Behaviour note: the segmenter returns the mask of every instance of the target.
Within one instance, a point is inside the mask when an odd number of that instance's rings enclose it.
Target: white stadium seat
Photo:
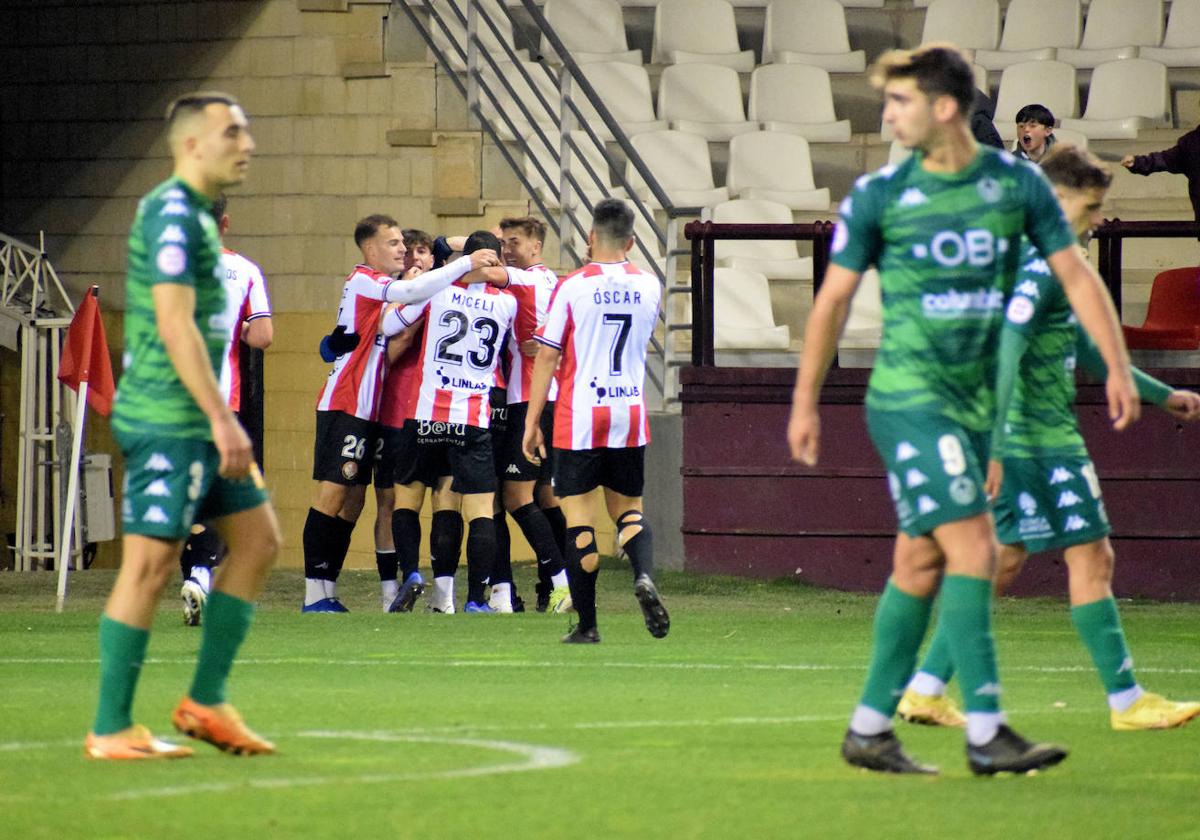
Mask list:
[[[844,7],[836,0],[774,0],[766,8],[762,52],[762,64],[775,62],[813,65],[832,72],[862,72],[866,69],[864,50],[850,51]]]
[[[1056,58],[1079,68],[1093,68],[1103,63],[1120,59],[1136,57],[1140,46],[1158,46],[1163,40],[1163,0],[1092,0],[1088,12],[1082,40],[1079,49],[1059,49]]]
[[[811,280],[813,276],[813,262],[811,257],[800,257],[795,240],[722,240],[716,243],[717,266],[760,272],[770,280],[783,279]],[[773,201],[736,199],[716,205],[712,210],[712,220],[717,223],[793,224],[794,219],[788,207]]]
[[[787,350],[790,342],[790,334],[787,326],[776,326],[772,312],[768,279],[760,273],[730,268],[715,268],[714,273],[714,349],[764,349]]]
[[[819,67],[796,64],[776,64],[761,66],[755,70],[751,78],[749,103],[749,118],[761,124],[765,130],[797,134],[813,142],[848,142],[851,138],[851,125],[849,120],[838,120],[834,110],[832,90],[828,72]]]
[[[741,135],[730,141],[727,188],[734,197],[746,199],[763,199],[780,203],[794,210],[827,211],[830,206],[830,192],[828,188],[816,188],[813,178],[811,158],[808,141],[797,135],[775,132],[760,131]]]
[[[1140,58],[1113,61],[1098,65],[1093,72],[1085,111],[1082,119],[1065,119],[1061,121],[1063,127],[1081,132],[1091,139],[1136,139],[1138,129],[1145,127],[1168,127],[1173,123],[1166,67],[1160,63]]]
[[[890,165],[897,165],[908,159],[912,154],[912,150],[905,147],[897,140],[893,139],[890,143],[887,163]]]
[[[547,66],[537,62],[525,61],[518,66],[510,62],[498,62],[499,73],[489,68],[482,71],[483,83],[495,93],[497,98],[495,102],[484,92],[480,92],[480,102],[483,112],[495,125],[501,138],[505,140],[515,140],[515,135],[498,112],[502,112],[508,116],[521,134],[526,133],[531,122],[516,103],[516,99],[523,103],[533,117],[532,122],[547,128],[558,125],[561,99],[557,82],[547,73]],[[502,76],[516,93],[516,98],[498,77]],[[541,100],[534,94],[535,89],[541,96]],[[549,111],[542,103],[543,99],[549,107]],[[528,74],[528,80],[522,73]]]
[[[997,0],[932,0],[927,9],[920,43],[941,42],[951,42],[970,54],[976,50],[995,50],[999,41],[1000,29],[1000,12]]]
[[[838,342],[839,352],[876,348],[880,345],[883,325],[880,280],[878,272],[875,268],[869,268],[863,273],[851,303],[845,326]],[[845,361],[839,360],[841,364],[846,365]]]
[[[546,19],[576,62],[581,64],[600,61],[617,61],[640,65],[643,61],[641,50],[629,49],[621,6],[613,0],[546,0],[544,11]],[[544,36],[541,47],[543,54],[552,55],[553,51]]]
[[[583,74],[627,135],[631,136],[648,131],[665,130],[668,126],[666,122],[655,117],[649,79],[646,69],[641,65],[634,65],[622,62],[596,62],[581,66]],[[613,140],[611,133],[600,120],[591,104],[581,95],[575,98],[590,125],[606,140]]]
[[[569,170],[584,193],[582,203],[572,187],[572,199],[568,206],[590,206],[600,199],[609,196],[624,197],[624,191],[612,185],[609,162],[603,150],[593,143],[585,131],[573,131],[570,136],[573,141],[568,166]],[[557,196],[561,181],[559,158],[561,136],[558,131],[549,130],[544,132],[554,151],[553,155],[537,135],[526,137],[528,149],[524,163],[524,171],[539,196],[550,206],[561,206]],[[581,156],[590,165],[592,170],[602,181],[598,185],[579,158]],[[534,163],[535,158],[554,183],[548,184],[545,177]]]
[[[725,0],[662,0],[655,9],[652,64],[695,63],[723,64],[741,72],[751,72],[755,63],[753,51],[739,49],[733,7]]]
[[[718,142],[727,141],[738,134],[756,130],[759,125],[746,119],[738,73],[730,67],[713,64],[671,65],[663,70],[659,85],[658,104],[658,117],[669,122],[672,129],[698,134],[710,141]]]
[[[631,138],[632,145],[667,194],[673,205],[680,207],[698,207],[709,206],[728,200],[727,188],[715,186],[707,141],[702,136],[684,132],[667,130],[643,133]],[[627,162],[626,177],[637,192],[645,198],[651,206],[658,207],[658,203],[653,197],[631,162]]]
[[[1079,0],[1011,0],[1006,13],[1003,32],[998,50],[977,50],[975,58],[976,62],[990,70],[1001,70],[1015,63],[1034,60],[1047,60],[1055,58],[1057,48],[1074,49],[1080,43],[1082,14]]]
[[[464,21],[467,16],[466,0],[431,0],[431,4],[446,24],[445,29],[435,21],[430,21],[431,34],[435,45],[443,52],[454,70],[465,70],[465,61],[451,42],[461,45],[463,56],[467,51],[467,30],[451,4],[456,5]],[[514,44],[511,22],[497,0],[482,0],[480,7],[497,26],[504,40],[511,48]],[[498,61],[508,61],[508,56],[496,35],[484,20],[480,19],[478,25],[478,35],[485,48]],[[515,50],[519,60],[528,60],[527,50]],[[488,66],[485,59],[480,59],[480,67]]]
[[[1145,46],[1139,50],[1139,57],[1159,61],[1169,67],[1200,67],[1200,0],[1173,0],[1170,7],[1169,17],[1164,38],[1161,47]]]
[[[1001,138],[1008,141],[1016,139],[1015,116],[1023,106],[1037,103],[1046,106],[1058,120],[1077,117],[1079,105],[1075,69],[1070,65],[1056,61],[1030,61],[1011,65],[1003,70],[1000,82],[994,121]]]

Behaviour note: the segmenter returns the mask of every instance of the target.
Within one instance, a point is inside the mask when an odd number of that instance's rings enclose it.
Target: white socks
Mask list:
[[[382,609],[386,612],[398,593],[399,589],[399,582],[394,579],[392,580],[385,580],[381,581],[381,601]]]
[[[551,576],[551,580],[552,584],[555,588],[568,586],[568,580],[565,570]]]
[[[850,722],[850,729],[857,734],[867,736],[878,735],[889,731],[893,728],[891,719],[880,712],[867,706],[859,704],[855,709]]]
[[[304,605],[308,606],[326,598],[330,598],[335,597],[336,589],[336,582],[321,579],[305,578],[305,594]]]
[[[206,595],[211,591],[211,569],[204,566],[193,566],[190,572],[190,578],[198,583]]]
[[[967,742],[973,746],[981,746],[989,742],[996,736],[999,726],[1005,722],[1005,715],[1001,712],[968,712],[966,713],[967,721]]]
[[[940,696],[944,695],[947,687],[946,683],[934,676],[922,671],[918,671],[913,677],[907,687],[916,693],[927,696]]]
[[[447,613],[454,612],[454,576],[440,576],[433,579],[434,590],[431,599],[431,603],[433,607]]]
[[[1144,692],[1140,685],[1135,684],[1134,686],[1128,689],[1107,695],[1110,709],[1117,712],[1124,712],[1143,695]]]

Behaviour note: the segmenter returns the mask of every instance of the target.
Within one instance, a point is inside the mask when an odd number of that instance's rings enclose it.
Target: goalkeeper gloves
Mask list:
[[[330,335],[324,337],[320,344],[320,353],[323,360],[328,363],[333,362],[338,356],[354,351],[358,346],[362,336],[355,333],[348,333],[345,325],[338,325]]]

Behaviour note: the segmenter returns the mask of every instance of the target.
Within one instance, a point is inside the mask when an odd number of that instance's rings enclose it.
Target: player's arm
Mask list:
[[[805,329],[804,345],[793,393],[792,404],[787,431],[787,439],[792,458],[810,466],[816,465],[819,454],[820,428],[818,406],[820,389],[836,352],[837,341],[843,329],[861,273],[830,262],[820,289],[815,298]]]
[[[534,361],[526,421],[522,445],[524,455],[531,463],[539,464],[546,455],[546,447],[539,420],[546,405],[551,382],[561,356],[561,349],[543,342]]]
[[[214,442],[220,455],[220,475],[237,478],[247,475],[253,456],[250,440],[221,395],[204,340],[195,322],[195,289],[190,285],[174,282],[159,282],[152,287],[157,327],[167,353],[183,385],[210,422]]]
[[[245,304],[246,314],[242,328],[241,339],[252,347],[266,350],[273,342],[273,323],[265,281],[260,271],[255,266],[256,272],[252,277]]]
[[[1115,309],[1105,287],[1077,246],[1071,245],[1057,251],[1049,256],[1047,262],[1059,280],[1079,321],[1096,344],[1108,368],[1106,382],[1109,416],[1117,430],[1125,429],[1140,417],[1140,406],[1131,373],[1131,364]]]
[[[507,288],[510,284],[510,270],[502,266],[490,266],[469,271],[463,278],[463,282],[470,283],[485,282],[502,289]]]
[[[461,257],[441,268],[432,270],[410,280],[393,281],[383,288],[382,300],[406,305],[423,303],[473,270],[481,267],[499,265],[499,259],[492,250],[482,249],[467,256]]]
[[[1029,345],[1029,340],[1025,334],[1015,329],[1003,328],[1001,334],[997,357],[997,371],[995,387],[996,401],[996,412],[991,441],[991,457],[989,461],[985,483],[985,494],[993,500],[998,496],[1003,476],[1000,456],[1007,430],[1007,419],[1017,379],[1021,359]]]
[[[257,349],[267,349],[273,342],[273,326],[271,317],[267,315],[243,322],[241,339],[248,345]]]
[[[1200,394],[1182,389],[1176,389],[1148,374],[1135,366],[1131,370],[1138,394],[1141,399],[1158,406],[1179,419],[1189,421],[1200,419]],[[1077,330],[1076,339],[1076,354],[1078,363],[1086,371],[1097,379],[1106,379],[1108,370],[1107,366],[1094,344],[1082,330]]]

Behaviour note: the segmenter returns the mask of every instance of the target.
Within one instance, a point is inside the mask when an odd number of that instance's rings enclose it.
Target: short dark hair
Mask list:
[[[1015,123],[1019,124],[1028,122],[1032,122],[1040,124],[1048,128],[1053,128],[1055,125],[1055,118],[1051,111],[1045,106],[1037,103],[1033,103],[1022,107],[1017,113],[1015,117]]]
[[[976,86],[972,69],[964,54],[955,46],[945,43],[931,43],[912,50],[892,50],[880,57],[870,69],[870,79],[873,86],[881,90],[888,80],[910,78],[914,79],[919,90],[932,100],[942,95],[949,95],[957,102],[961,116],[965,119],[970,117]]]
[[[1100,189],[1108,189],[1112,181],[1112,175],[1107,166],[1089,152],[1070,143],[1056,143],[1041,162],[1042,172],[1053,185],[1075,190]]]
[[[225,193],[221,193],[213,200],[211,210],[211,215],[216,222],[220,223],[221,219],[226,215],[228,202],[228,198]]]
[[[540,242],[544,242],[546,233],[546,224],[532,215],[524,217],[508,217],[500,220],[499,226],[502,231],[513,229],[519,229],[526,236]]]
[[[501,244],[499,239],[492,232],[485,230],[479,230],[472,233],[466,238],[463,249],[463,254],[468,255],[479,250],[489,249],[499,253],[501,249]]]
[[[416,229],[403,229],[402,234],[404,243],[407,249],[412,249],[419,245],[423,245],[427,248],[432,249],[434,241],[432,236],[428,233],[422,230]]]
[[[169,126],[182,117],[199,113],[210,104],[225,104],[232,107],[238,105],[236,98],[229,94],[218,91],[199,91],[182,95],[173,100],[168,106],[165,113],[165,119]]]
[[[354,239],[357,246],[361,248],[363,243],[374,236],[380,227],[399,227],[399,223],[390,216],[382,214],[372,214],[361,219],[356,225],[354,233]]]
[[[605,242],[623,244],[634,235],[634,215],[632,210],[624,200],[613,198],[604,198],[595,205],[592,212],[593,217],[592,226],[597,238]]]

